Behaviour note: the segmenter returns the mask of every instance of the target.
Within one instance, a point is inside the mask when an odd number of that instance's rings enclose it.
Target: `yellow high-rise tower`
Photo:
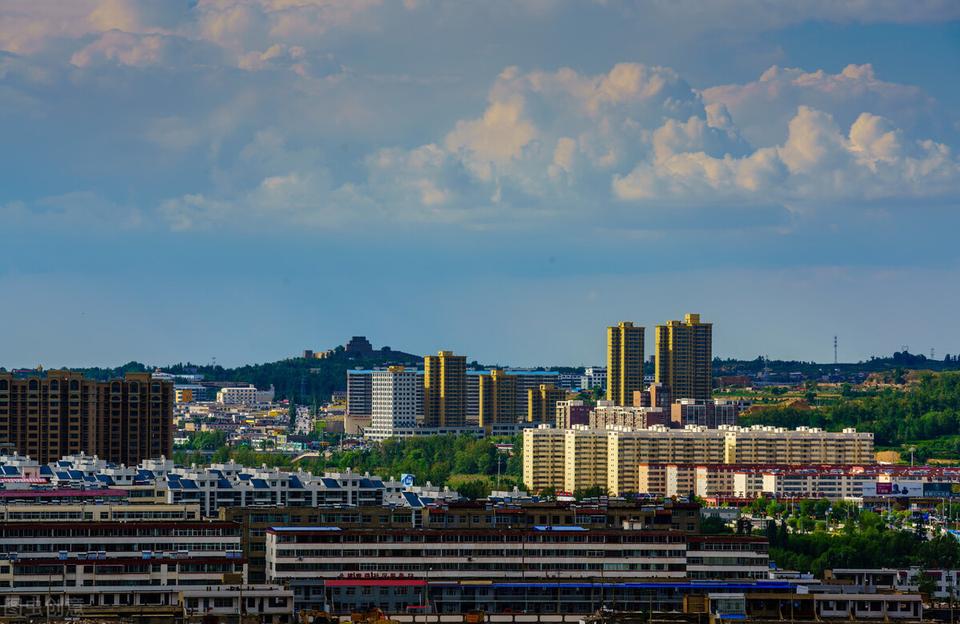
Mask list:
[[[557,402],[566,400],[566,391],[560,388],[556,388],[553,384],[540,384],[537,389],[529,388],[527,394],[527,418],[528,422],[545,423],[553,424],[556,422]]]
[[[515,377],[507,374],[502,370],[494,369],[487,375],[480,375],[478,380],[479,384],[479,423],[485,430],[488,435],[492,432],[494,425],[515,424],[519,421],[519,412],[517,404],[517,381]]]
[[[683,321],[672,320],[656,327],[655,381],[664,385],[674,400],[683,399],[709,399],[712,395],[712,323],[701,323],[699,314],[686,314]]]
[[[632,403],[633,392],[643,390],[644,327],[626,321],[607,328],[607,383],[606,398],[620,407]]]
[[[423,405],[424,427],[461,427],[466,425],[466,356],[458,356],[449,351],[439,351],[437,356],[424,356],[424,388]]]

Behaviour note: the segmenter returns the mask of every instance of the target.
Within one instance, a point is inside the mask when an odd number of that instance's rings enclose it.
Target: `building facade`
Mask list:
[[[408,370],[401,366],[392,366],[384,370],[374,370],[371,376],[372,385],[371,424],[365,431],[365,436],[374,439],[385,439],[411,431],[417,426],[418,406],[418,389],[420,385],[420,377],[415,370]]]
[[[122,379],[100,382],[83,378],[80,374],[63,371],[51,371],[44,377],[34,376],[24,379],[16,378],[9,374],[0,374],[0,442],[42,463],[56,460],[65,455],[80,453],[96,455],[113,462],[135,464],[145,459],[172,454],[173,438],[173,383],[167,380],[153,379],[149,373],[129,373]]]
[[[527,390],[527,401],[526,418],[527,422],[552,424],[556,422],[558,404],[565,401],[567,393],[562,389],[556,387],[551,384],[540,384],[538,388],[531,388]]]
[[[625,321],[607,328],[607,377],[606,398],[618,406],[628,405],[633,400],[633,392],[643,390],[644,330],[643,326],[634,326],[632,322]]]
[[[656,425],[645,429],[612,428],[598,429],[581,426],[560,430],[544,426],[525,431],[523,457],[525,485],[536,484],[537,489],[553,489],[571,492],[601,486],[612,495],[650,492],[650,485],[643,486],[639,469],[643,464],[691,466],[716,464],[749,464],[763,466],[782,466],[837,465],[862,466],[874,463],[872,434],[849,429],[839,432],[827,432],[819,429],[802,427],[795,430],[757,426],[748,428],[724,426],[714,429],[693,426],[677,429]],[[563,462],[563,480],[559,476],[558,465]],[[558,455],[562,438],[562,458]]]
[[[655,381],[665,387],[674,399],[710,399],[712,392],[712,324],[700,322],[700,314],[686,314],[683,322],[672,320],[663,325],[658,325],[656,329],[655,362]]]
[[[424,376],[423,421],[425,427],[464,427],[466,423],[466,356],[458,356],[449,351],[439,351],[437,356],[424,356]]]
[[[506,374],[504,370],[494,369],[487,374],[478,376],[479,400],[478,404],[479,424],[489,436],[496,425],[515,425],[521,420],[517,399],[517,380],[515,376]]]

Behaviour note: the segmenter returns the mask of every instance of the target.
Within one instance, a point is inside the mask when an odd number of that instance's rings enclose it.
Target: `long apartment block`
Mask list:
[[[345,593],[334,598],[331,594],[344,585],[359,580],[360,587],[394,587],[397,595],[381,594],[379,598],[389,610],[399,610],[417,599],[402,580],[414,581],[421,589],[431,582],[445,584],[455,591],[459,581],[467,579],[474,583],[512,583],[521,588],[524,584],[551,581],[555,583],[657,582],[702,580],[751,582],[766,578],[769,567],[766,539],[741,536],[695,536],[676,531],[620,529],[591,529],[576,525],[541,525],[525,528],[439,530],[427,529],[356,529],[325,525],[321,526],[276,526],[266,530],[266,561],[268,582],[292,588],[298,608],[318,608],[331,602],[336,613],[356,608]]]
[[[241,547],[241,527],[233,522],[177,520],[163,521],[98,521],[92,517],[84,521],[7,521],[0,524],[0,606],[6,615],[29,617],[97,617],[125,615],[135,619],[145,615],[173,619],[209,613],[226,618],[241,612],[259,616],[265,622],[287,621],[293,610],[292,592],[275,585],[247,585],[246,562]]]
[[[600,487],[613,495],[647,492],[641,485],[639,468],[643,464],[675,464],[852,465],[874,464],[873,434],[849,429],[837,433],[804,426],[794,430],[782,428],[758,426],[748,427],[722,426],[715,429],[692,426],[677,430],[657,425],[647,429],[595,429],[579,426],[564,430],[543,426],[524,431],[523,468],[524,483],[531,491],[558,490],[570,492]]]

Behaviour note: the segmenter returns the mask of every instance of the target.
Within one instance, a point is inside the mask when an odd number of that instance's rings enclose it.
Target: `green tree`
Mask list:
[[[475,500],[485,498],[490,494],[491,489],[489,483],[485,480],[478,479],[461,483],[456,488],[457,492],[463,497],[471,500]]]

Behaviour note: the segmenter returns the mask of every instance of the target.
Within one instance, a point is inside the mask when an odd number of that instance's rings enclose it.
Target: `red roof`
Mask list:
[[[369,578],[359,578],[357,579],[333,579],[324,581],[325,586],[329,587],[354,586],[379,586],[383,587],[406,586],[427,586],[426,580],[407,579]]]
[[[81,497],[91,498],[102,497],[123,497],[127,495],[127,491],[119,489],[80,489],[59,488],[50,490],[0,490],[0,498],[58,498]]]

